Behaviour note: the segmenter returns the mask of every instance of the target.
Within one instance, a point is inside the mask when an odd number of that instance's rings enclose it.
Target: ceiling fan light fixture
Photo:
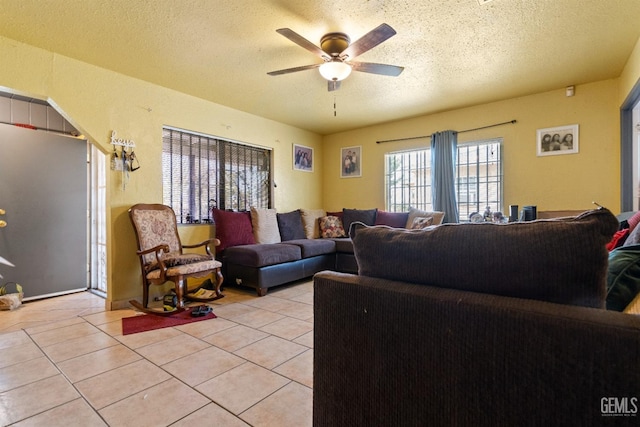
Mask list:
[[[343,80],[349,76],[352,70],[351,66],[343,62],[339,61],[330,61],[323,64],[319,67],[319,71],[323,78],[329,81],[339,81]]]

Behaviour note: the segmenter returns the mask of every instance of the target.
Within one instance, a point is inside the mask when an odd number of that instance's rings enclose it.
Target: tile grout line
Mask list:
[[[20,420],[14,421],[14,423],[26,420],[28,419],[47,412],[60,407],[68,404],[78,399],[82,399],[87,405],[107,426],[109,425],[106,421],[101,415],[98,410],[94,408],[86,398],[75,385],[59,367],[57,363],[54,362],[38,343],[35,342],[31,334],[25,330],[23,330],[24,332],[49,361],[70,386],[75,390],[78,395],[76,399],[71,400],[47,409],[36,414],[33,414],[28,417],[24,418]]]

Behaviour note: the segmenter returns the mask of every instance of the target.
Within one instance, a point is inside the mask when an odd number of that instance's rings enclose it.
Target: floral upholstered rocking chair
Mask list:
[[[144,312],[163,315],[173,314],[185,310],[184,299],[203,302],[216,300],[225,297],[220,291],[223,281],[221,270],[222,264],[215,259],[210,247],[220,245],[219,239],[210,239],[194,245],[182,245],[178,234],[176,217],[174,211],[168,206],[160,204],[136,204],[129,209],[129,214],[137,239],[138,249],[136,253],[139,257],[142,274],[143,296],[142,304],[135,300],[129,301],[133,306]],[[149,290],[150,285],[161,285],[169,281],[175,283],[176,303],[175,311],[161,311],[148,308]],[[188,293],[187,278],[191,277],[202,278],[211,274],[215,275],[215,289],[213,295],[205,297],[196,292]],[[189,253],[184,253],[182,249],[194,249],[203,248],[207,254]]]

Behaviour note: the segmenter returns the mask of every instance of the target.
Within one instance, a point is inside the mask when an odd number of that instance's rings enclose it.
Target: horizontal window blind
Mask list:
[[[267,208],[271,206],[271,150],[252,146],[203,135],[170,128],[163,128],[163,155],[162,159],[163,177],[163,203],[172,207],[175,212],[179,223],[211,223],[211,209],[215,207],[228,210],[247,210],[251,207]]]

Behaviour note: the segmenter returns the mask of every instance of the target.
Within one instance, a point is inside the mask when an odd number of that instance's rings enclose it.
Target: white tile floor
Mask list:
[[[226,288],[226,297],[210,304],[218,318],[175,327],[122,336],[121,318],[136,315],[133,310],[104,311],[104,300],[88,292],[25,303],[15,311],[0,311],[0,426],[192,426],[312,426],[313,343],[313,286],[311,280],[269,290],[268,296],[259,298],[250,289]]]

